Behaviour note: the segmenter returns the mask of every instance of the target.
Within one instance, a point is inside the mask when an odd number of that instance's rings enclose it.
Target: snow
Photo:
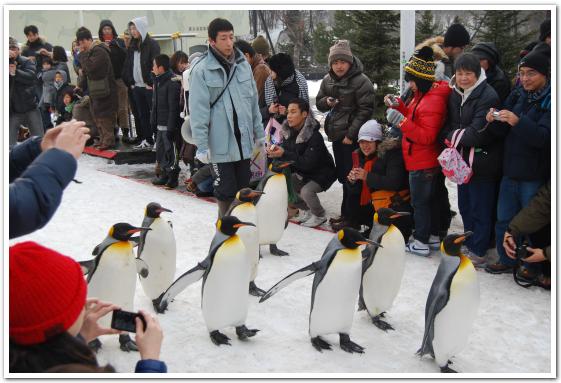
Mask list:
[[[351,339],[366,348],[364,355],[348,354],[339,348],[336,335],[325,338],[333,345],[333,350],[319,353],[311,346],[308,331],[312,277],[296,281],[261,305],[256,297],[251,297],[247,325],[261,330],[255,337],[246,342],[238,341],[232,328],[222,331],[232,339],[232,346],[217,347],[210,341],[201,312],[201,282],[197,282],[178,295],[164,315],[158,315],[165,337],[160,358],[167,363],[170,373],[345,373],[378,373],[431,374],[439,371],[434,361],[427,357],[421,359],[414,354],[421,344],[424,328],[424,307],[429,289],[439,263],[439,255],[423,258],[408,254],[401,289],[386,318],[397,330],[385,333],[373,326],[365,312],[355,312]],[[139,178],[150,177],[154,165],[114,165],[105,160],[84,155],[80,160],[76,178],[84,184],[71,183],[66,190],[60,208],[46,227],[30,235],[12,240],[11,244],[27,240],[34,240],[79,260],[91,259],[91,251],[105,237],[110,226],[118,221],[141,225],[146,204],[155,200],[174,212],[165,214],[173,223],[178,251],[176,277],[205,258],[213,235],[217,209],[215,204],[173,191],[169,191],[118,176],[127,175]],[[481,293],[480,308],[467,347],[453,359],[453,368],[465,373],[501,373],[519,377],[523,374],[552,374],[551,311],[551,293],[539,288],[523,289],[514,284],[511,275],[491,275],[478,270]],[[278,246],[291,254],[287,257],[272,257],[264,246],[256,284],[266,290],[291,272],[318,260],[333,234],[290,223]],[[104,336],[98,358],[102,364],[111,363],[119,372],[132,372],[139,355],[120,351],[117,336]],[[337,215],[342,191],[338,183],[320,196],[329,216]],[[151,303],[137,283],[135,308],[154,312]],[[452,231],[461,231],[461,222],[455,216]],[[454,188],[449,185],[452,201],[456,200]]]

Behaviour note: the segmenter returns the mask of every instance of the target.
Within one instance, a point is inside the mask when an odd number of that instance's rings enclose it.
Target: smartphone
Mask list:
[[[124,331],[136,333],[136,323],[135,319],[138,317],[142,320],[144,329],[146,329],[146,322],[142,315],[139,313],[130,312],[121,310],[114,310],[112,316],[111,324],[111,328]]]
[[[359,157],[357,152],[353,152],[352,155],[352,168],[359,168],[360,166]]]

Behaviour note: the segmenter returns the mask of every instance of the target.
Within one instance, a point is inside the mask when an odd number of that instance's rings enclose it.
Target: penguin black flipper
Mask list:
[[[153,305],[158,313],[164,313],[170,301],[171,301],[180,293],[190,285],[202,278],[210,267],[210,258],[206,258],[203,262],[199,263],[194,267],[183,274],[174,281],[158,298],[153,301]]]
[[[91,273],[96,267],[96,259],[92,259],[90,260],[84,261],[80,261],[78,262],[80,266],[82,269],[83,275],[87,275]]]
[[[268,290],[261,298],[259,303],[262,303],[280,290],[296,280],[306,277],[314,273],[319,270],[320,266],[320,262],[315,262],[307,266],[292,273],[280,281]]]
[[[147,231],[142,231],[139,236],[140,237],[136,237],[130,238],[138,245],[137,254],[138,258],[141,258],[144,246],[147,233]],[[155,218],[145,216],[142,223],[141,227],[150,227],[150,225],[154,222]]]
[[[434,357],[434,353],[432,343],[434,336],[434,323],[436,316],[447,304],[449,297],[450,286],[453,278],[460,264],[460,257],[444,256],[442,259],[428,295],[425,311],[425,330],[421,347],[416,353],[421,356],[428,354]]]
[[[93,249],[92,253],[95,257],[94,262],[94,266],[88,270],[87,283],[89,283],[95,272],[100,261],[102,255],[105,250],[110,246],[115,243],[120,242],[120,241],[108,235],[104,240]]]

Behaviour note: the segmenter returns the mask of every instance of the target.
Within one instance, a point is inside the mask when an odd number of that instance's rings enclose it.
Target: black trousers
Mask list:
[[[332,146],[336,168],[337,178],[339,182],[343,185],[343,197],[341,205],[341,215],[344,217],[349,217],[353,208],[352,203],[348,197],[349,191],[348,187],[346,185],[347,176],[352,168],[352,152],[358,148],[358,144],[355,142],[349,145],[342,143],[342,139],[338,141],[334,141]]]
[[[214,181],[214,194],[217,199],[222,201],[233,200],[237,192],[241,189],[249,186],[251,176],[250,167],[250,159],[236,161],[238,162],[215,163],[211,164],[211,168]]]

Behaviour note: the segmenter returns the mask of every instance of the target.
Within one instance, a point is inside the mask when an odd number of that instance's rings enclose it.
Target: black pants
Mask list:
[[[438,171],[435,177],[435,190],[431,197],[430,205],[431,223],[431,234],[439,236],[441,239],[446,236],[451,223],[451,210],[449,200],[448,191],[445,184],[445,177],[441,171]]]
[[[348,197],[349,190],[346,184],[347,176],[352,168],[352,152],[358,148],[358,144],[355,142],[349,145],[342,143],[342,140],[332,142],[333,151],[336,167],[337,178],[340,183],[343,184],[343,197],[341,205],[341,215],[348,218],[351,214],[352,207],[352,202]]]
[[[156,159],[159,164],[161,169],[168,175],[179,173],[179,155],[175,140],[175,134],[178,132],[170,132],[158,129],[156,143]]]
[[[250,159],[238,161],[237,162],[215,163],[212,164],[212,173],[214,181],[214,194],[217,199],[222,201],[233,200],[239,190],[249,186],[251,176],[250,167]]]
[[[152,90],[149,90],[144,87],[136,87],[132,89],[133,101],[135,104],[135,108],[138,115],[138,121],[135,115],[135,123],[137,136],[143,140],[147,140],[148,143],[153,144],[153,137],[155,132],[152,129],[150,125],[150,111],[152,107]]]

